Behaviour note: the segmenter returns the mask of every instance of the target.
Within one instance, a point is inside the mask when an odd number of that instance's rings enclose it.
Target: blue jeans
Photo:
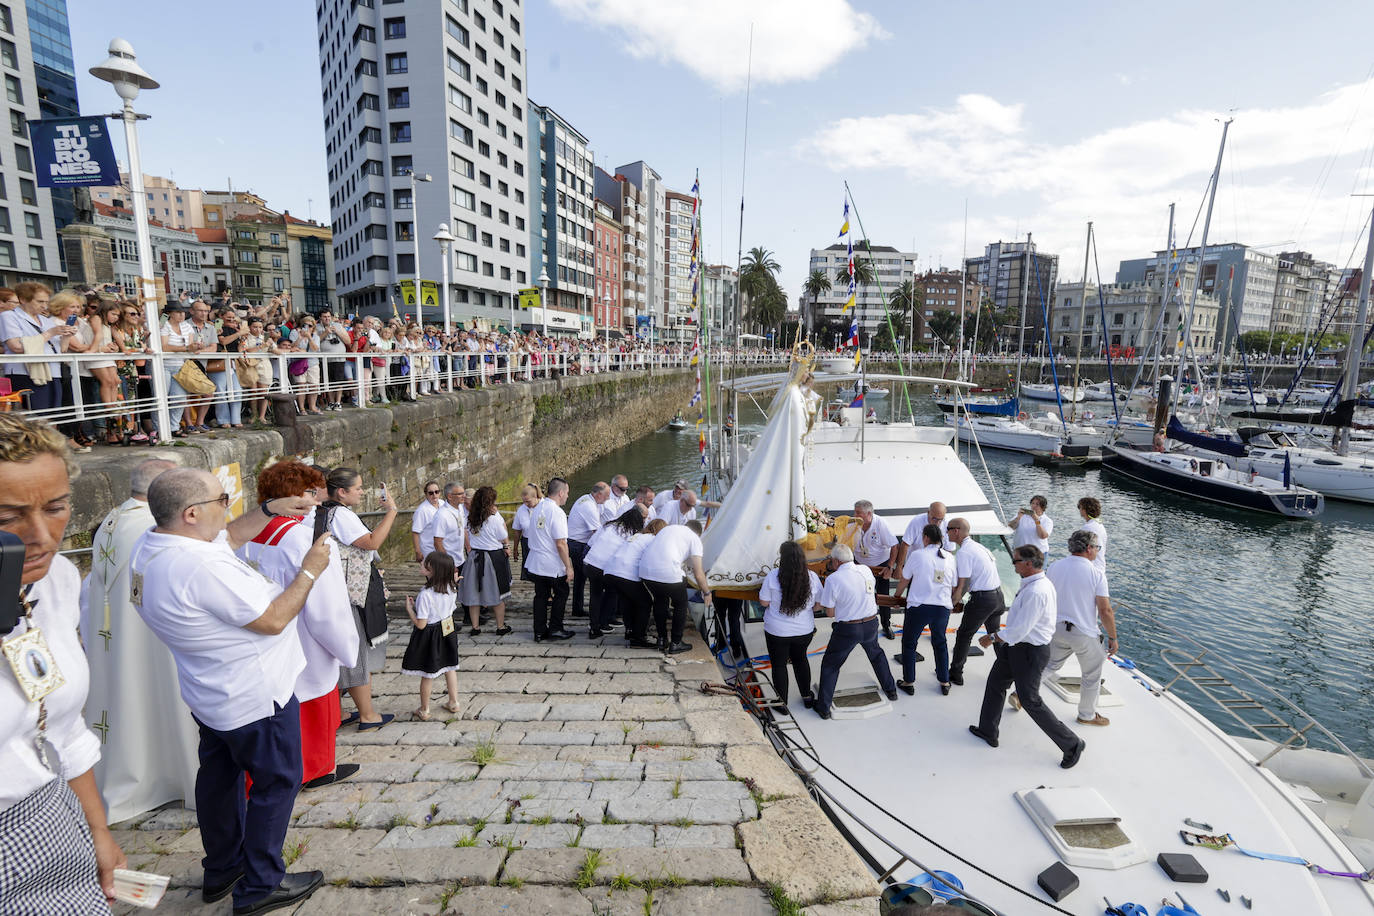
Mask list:
[[[241,424],[242,390],[235,370],[231,368],[226,371],[209,373],[210,380],[214,383],[216,391],[216,417],[221,426]]]
[[[175,369],[171,369],[166,373],[167,383],[167,391],[169,403],[169,419],[170,431],[175,432],[178,428],[182,419],[188,394],[176,380],[174,375],[180,368],[179,364]],[[180,403],[176,402],[179,397]]]
[[[856,646],[861,647],[867,656],[883,691],[888,694],[894,694],[896,689],[889,665],[882,649],[879,645],[879,624],[876,617],[863,623],[849,623],[837,621],[832,626],[830,639],[823,656],[821,664],[820,684],[815,707],[819,713],[830,709],[839,672],[843,664]]]
[[[299,702],[293,696],[285,706],[277,707],[274,714],[229,731],[215,731],[197,720],[200,732],[199,767],[195,787],[198,821],[206,854],[203,860],[206,884],[223,884],[242,869],[243,877],[232,892],[235,907],[255,903],[276,888],[285,874],[282,848],[302,776]],[[251,795],[245,798],[245,772],[252,777]]]
[[[916,645],[922,631],[929,627],[937,679],[943,684],[949,682],[949,656],[946,632],[951,610],[939,605],[924,604],[907,608],[904,620],[902,638],[902,658],[903,680],[909,684],[914,682]]]

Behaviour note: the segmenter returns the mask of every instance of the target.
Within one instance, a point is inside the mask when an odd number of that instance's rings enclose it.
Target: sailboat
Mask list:
[[[1079,385],[1069,386],[1057,386],[1053,384],[1036,384],[1023,382],[1020,386],[1020,393],[1022,397],[1033,400],[1055,402],[1080,403],[1087,399],[1087,392],[1085,388]]]
[[[943,697],[932,679],[914,699],[887,700],[863,652],[853,653],[840,669],[831,720],[821,721],[795,704],[784,711],[768,681],[764,633],[756,626],[745,627],[746,663],[722,667],[772,743],[888,888],[931,882],[934,873],[957,878],[970,911],[1005,916],[1047,912],[1099,916],[1104,895],[1117,904],[1177,897],[1178,887],[1155,862],[1159,853],[1192,854],[1215,886],[1252,898],[1265,913],[1374,914],[1374,885],[1357,878],[1374,864],[1374,771],[1352,755],[1311,756],[1283,748],[1303,744],[1315,723],[1300,711],[1298,726],[1245,744],[1223,733],[1166,686],[1144,675],[1130,659],[1117,655],[1103,673],[1103,704],[1111,707],[1112,727],[1092,730],[1082,762],[1067,772],[1037,729],[1011,713],[1005,717],[997,751],[970,735],[993,654],[968,659],[966,685]],[[1006,529],[942,428],[826,426],[815,421],[813,399],[797,366],[786,376],[738,381],[755,392],[778,386],[757,448],[703,538],[705,564],[715,593],[748,596],[776,564],[778,542],[787,537],[822,550],[846,531],[807,532],[807,506],[826,507],[833,513],[867,497],[895,531],[933,498],[947,502],[951,514],[969,519],[973,533],[993,548],[1007,583]],[[1282,861],[1259,861],[1235,851],[1187,846],[1178,833],[1192,822],[1207,833],[1230,834],[1249,848],[1285,856]],[[1077,702],[1074,660],[1043,693],[1053,712],[1071,722]],[[1079,888],[1054,902],[1037,885],[1037,875],[1057,862],[1072,870]],[[1358,802],[1339,806],[1285,780],[1317,782]],[[832,620],[818,616],[811,661],[831,640]],[[900,761],[904,778],[874,761]],[[1327,870],[1322,875],[1292,862],[1312,862]],[[1134,619],[1149,612],[1122,609]]]

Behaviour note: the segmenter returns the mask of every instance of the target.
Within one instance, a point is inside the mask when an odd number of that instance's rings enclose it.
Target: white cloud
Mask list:
[[[749,69],[749,31],[753,25],[752,80],[758,85],[786,83],[817,78],[848,53],[887,36],[875,18],[852,8],[848,0],[605,0],[552,0],[554,6],[568,18],[585,20],[617,32],[625,40],[625,50],[637,58],[680,64],[725,92],[744,90]]]
[[[1061,275],[1077,278],[1081,271],[1083,224],[1093,218],[1103,250],[1102,277],[1111,279],[1118,257],[1135,257],[1164,245],[1167,203],[1177,202],[1180,237],[1186,237],[1214,162],[1224,113],[1184,109],[1155,119],[1109,127],[1068,141],[1045,138],[1022,105],[966,94],[949,106],[912,113],[842,119],[824,126],[798,149],[801,156],[850,177],[858,170],[886,169],[904,172],[906,192],[926,200],[940,194],[971,197],[970,247],[1031,230],[1046,249],[1061,254]],[[1343,266],[1348,262],[1364,204],[1351,207],[1347,196],[1360,182],[1361,147],[1374,132],[1374,81],[1340,87],[1295,106],[1234,111],[1210,239],[1304,248]],[[920,228],[924,250],[957,251],[963,223],[900,228],[899,235]]]

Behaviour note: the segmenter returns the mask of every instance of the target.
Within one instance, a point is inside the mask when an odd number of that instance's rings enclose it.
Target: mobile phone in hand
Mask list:
[[[380,488],[380,501],[385,504],[388,500],[388,495],[386,485],[383,483]]]
[[[78,319],[76,315],[74,314],[67,318],[65,324],[70,327],[76,325]]]

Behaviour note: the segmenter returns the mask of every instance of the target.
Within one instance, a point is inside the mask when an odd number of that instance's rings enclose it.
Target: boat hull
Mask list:
[[[1182,473],[1138,456],[1130,449],[1108,446],[1104,454],[1103,469],[1139,482],[1187,497],[1242,509],[1291,518],[1311,518],[1324,509],[1320,494],[1309,495],[1291,491],[1271,492],[1238,485],[1219,478],[1206,478]]]
[[[1008,429],[976,418],[971,427],[966,417],[950,415],[945,418],[947,425],[956,427],[956,433],[960,441],[968,443],[976,442],[981,446],[1020,452],[1043,451],[1058,452],[1062,441],[1060,437],[1031,429],[1020,422]]]
[[[1086,393],[1082,388],[1076,387],[1072,388],[1064,387],[1059,388],[1057,392],[1054,385],[1040,385],[1022,384],[1020,391],[1022,397],[1033,400],[1053,402],[1082,402],[1086,397]]]

